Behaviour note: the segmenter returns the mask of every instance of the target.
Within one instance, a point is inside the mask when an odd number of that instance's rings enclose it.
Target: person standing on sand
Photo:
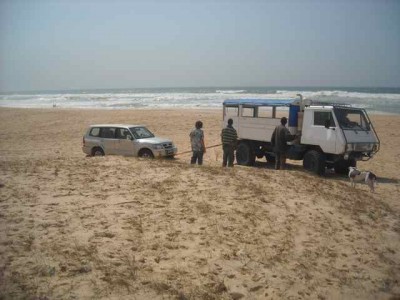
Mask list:
[[[288,147],[287,142],[293,140],[296,136],[291,135],[289,130],[285,126],[287,123],[287,117],[282,117],[280,121],[282,125],[278,125],[275,129],[272,135],[271,142],[274,148],[275,156],[275,169],[277,170],[281,169],[285,169],[286,165],[286,154]]]
[[[228,165],[228,167],[233,167],[234,157],[234,152],[236,147],[237,141],[237,133],[235,129],[233,127],[233,121],[232,119],[228,119],[228,123],[227,127],[223,128],[221,134],[221,138],[223,149],[223,161],[222,166],[225,167]]]
[[[191,160],[191,164],[196,164],[197,161],[198,165],[202,165],[203,161],[203,155],[206,151],[206,149],[204,141],[204,133],[202,129],[203,125],[202,121],[198,121],[195,123],[195,127],[196,128],[191,131],[189,137],[190,135],[191,146],[193,154]]]

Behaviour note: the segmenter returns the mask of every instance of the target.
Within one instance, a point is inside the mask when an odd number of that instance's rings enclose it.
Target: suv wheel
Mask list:
[[[139,152],[139,157],[146,158],[154,158],[154,156],[151,150],[147,149],[144,149]]]
[[[236,160],[239,165],[245,165],[249,166],[254,165],[255,161],[255,155],[253,149],[252,149],[250,144],[245,142],[243,142],[238,145],[236,153]]]
[[[97,147],[95,148],[93,148],[92,152],[92,156],[104,156],[104,152],[101,148]]]
[[[304,169],[315,173],[318,175],[324,175],[325,171],[325,167],[326,163],[325,162],[325,158],[323,154],[315,150],[310,150],[304,155],[303,164]]]

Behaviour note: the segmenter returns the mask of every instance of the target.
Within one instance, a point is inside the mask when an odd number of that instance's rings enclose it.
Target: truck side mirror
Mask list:
[[[325,128],[329,129],[330,127],[330,120],[328,119],[326,120],[325,121]]]

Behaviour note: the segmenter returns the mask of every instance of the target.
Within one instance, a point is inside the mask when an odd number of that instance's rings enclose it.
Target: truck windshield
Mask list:
[[[133,127],[129,128],[131,132],[135,138],[135,139],[150,138],[154,137],[154,134],[151,132],[145,127]]]
[[[363,110],[347,108],[340,108],[336,109],[335,110],[336,117],[342,129],[347,130],[345,129],[352,130],[362,130],[369,131],[370,127],[366,117]]]

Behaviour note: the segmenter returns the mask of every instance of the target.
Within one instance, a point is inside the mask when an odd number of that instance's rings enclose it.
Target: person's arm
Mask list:
[[[272,136],[271,141],[272,146],[275,146],[276,130],[277,131],[275,127],[275,131],[274,129]]]
[[[288,129],[286,127],[285,130],[286,128],[285,133],[286,136],[285,137],[286,142],[287,142],[291,141],[295,139],[296,135],[292,135]]]
[[[206,153],[206,148],[204,138],[204,133],[203,131],[201,139],[201,143],[203,148],[203,153]]]

